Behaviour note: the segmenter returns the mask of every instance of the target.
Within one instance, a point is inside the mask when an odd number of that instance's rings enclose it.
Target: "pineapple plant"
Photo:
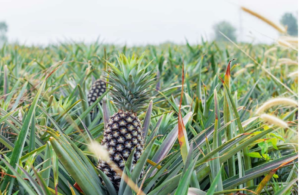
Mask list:
[[[123,169],[126,161],[134,148],[133,166],[137,162],[143,150],[144,142],[141,125],[138,114],[150,100],[151,87],[154,82],[154,75],[151,71],[147,71],[145,67],[141,66],[142,58],[137,59],[133,56],[132,58],[127,58],[122,54],[118,59],[117,65],[109,64],[112,69],[109,73],[109,83],[113,88],[111,94],[114,103],[119,110],[109,118],[109,121],[104,130],[104,137],[101,144],[108,150],[111,160],[115,162],[121,170]],[[98,166],[98,168],[104,172],[112,182],[116,190],[118,191],[120,183],[121,177],[114,172],[107,163],[100,160]]]

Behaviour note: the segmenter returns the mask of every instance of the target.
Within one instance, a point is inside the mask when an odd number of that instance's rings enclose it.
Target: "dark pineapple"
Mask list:
[[[154,83],[154,74],[146,70],[141,64],[142,59],[135,59],[133,56],[131,59],[127,59],[123,54],[118,59],[117,65],[109,64],[112,69],[109,76],[109,84],[114,87],[111,93],[113,100],[119,111],[110,117],[109,121],[104,130],[104,137],[101,144],[106,147],[110,155],[111,160],[113,161],[123,170],[125,163],[131,152],[135,148],[133,163],[135,165],[143,150],[144,144],[142,133],[141,123],[137,116],[137,113],[144,108],[146,104],[150,101],[150,94],[151,90],[150,86]],[[99,161],[98,168],[104,172],[112,182],[117,191],[119,188],[121,177],[118,175],[104,162]]]
[[[88,93],[88,103],[90,107],[97,99],[99,97],[104,93],[105,93],[106,89],[106,84],[103,80],[99,79],[95,81],[92,86]],[[96,107],[96,115],[98,111],[98,107]],[[93,113],[92,111],[91,114]],[[100,103],[101,105],[101,102]]]

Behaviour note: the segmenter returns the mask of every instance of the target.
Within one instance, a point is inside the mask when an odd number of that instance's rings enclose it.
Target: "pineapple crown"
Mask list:
[[[134,56],[127,58],[124,54],[120,54],[117,60],[116,65],[109,63],[107,64],[113,69],[109,71],[109,83],[113,88],[112,93],[112,97],[114,102],[118,108],[124,111],[128,111],[136,113],[140,110],[150,101],[151,91],[151,87],[155,81],[155,74],[151,71],[147,71],[147,67],[148,67],[150,63],[146,65],[142,65],[143,55],[139,59]]]

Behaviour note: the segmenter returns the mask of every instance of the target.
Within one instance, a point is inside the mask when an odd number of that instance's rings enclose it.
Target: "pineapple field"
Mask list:
[[[167,43],[159,45],[135,46],[111,45],[98,42],[88,44],[71,42],[41,47],[12,44],[4,45],[0,50],[0,194],[75,195],[124,195],[163,195],[172,194],[176,195],[251,194],[298,194],[298,52],[294,39],[286,39],[271,45],[228,42],[224,43],[203,41],[197,45],[186,44],[182,45]]]

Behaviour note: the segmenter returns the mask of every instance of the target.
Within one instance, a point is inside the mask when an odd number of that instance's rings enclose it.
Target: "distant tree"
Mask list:
[[[289,35],[294,36],[298,36],[298,21],[296,17],[291,13],[286,13],[282,16],[281,21],[281,23],[285,26],[287,26],[287,31]]]
[[[8,31],[8,27],[6,23],[4,22],[0,22],[0,44],[3,44],[6,40],[7,42],[7,38],[6,33]]]
[[[221,32],[227,36],[229,38],[234,41],[236,41],[236,28],[228,22],[226,21],[221,21],[213,26],[215,36],[215,40],[218,41],[229,41],[219,32]]]

